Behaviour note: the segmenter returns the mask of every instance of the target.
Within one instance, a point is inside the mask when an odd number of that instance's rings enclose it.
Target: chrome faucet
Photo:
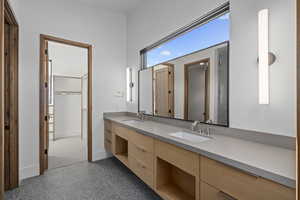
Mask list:
[[[200,133],[198,134],[203,136],[210,137],[211,137],[211,128],[206,126],[207,127],[200,127],[199,129],[199,125],[202,123],[199,121],[194,121],[191,127],[191,130],[195,132]]]
[[[137,117],[141,120],[144,121],[145,117],[146,111],[140,111],[137,113]]]
[[[196,129],[199,127],[197,126],[202,122],[198,121],[194,121],[191,127],[192,132],[193,131],[200,131]]]

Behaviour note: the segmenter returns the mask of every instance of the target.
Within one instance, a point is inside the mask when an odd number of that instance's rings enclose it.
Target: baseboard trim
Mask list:
[[[92,160],[93,162],[101,160],[112,157],[113,156],[110,152],[102,151],[97,151],[99,152],[95,152],[93,155],[93,160]]]

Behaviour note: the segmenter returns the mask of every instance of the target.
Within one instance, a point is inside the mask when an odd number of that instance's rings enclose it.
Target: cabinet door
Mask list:
[[[294,200],[296,193],[294,189],[286,187],[277,183],[262,178],[223,164],[219,162],[205,157],[201,157],[201,180],[210,185],[233,196],[238,199],[247,200]]]
[[[201,187],[200,192],[201,196],[200,200],[237,200],[237,199],[221,191],[220,191],[213,187],[203,182],[200,183]]]
[[[153,166],[146,164],[145,160],[136,158],[130,155],[129,158],[129,165],[131,170],[142,180],[148,185],[152,188],[153,188],[154,177],[153,173],[154,174]]]

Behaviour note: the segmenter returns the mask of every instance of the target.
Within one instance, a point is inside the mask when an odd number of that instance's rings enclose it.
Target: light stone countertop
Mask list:
[[[190,130],[157,122],[148,120],[147,121],[139,122],[125,121],[132,119],[137,119],[132,117],[123,115],[125,116],[106,116],[103,118],[112,121],[131,129],[135,130],[140,133],[178,146],[190,151],[195,152],[239,169],[252,174],[258,176],[271,180],[295,189],[296,183],[296,151],[278,147],[240,139],[216,134],[212,135],[213,139],[198,143],[193,143],[170,136],[168,135],[171,133],[182,131],[190,132]]]

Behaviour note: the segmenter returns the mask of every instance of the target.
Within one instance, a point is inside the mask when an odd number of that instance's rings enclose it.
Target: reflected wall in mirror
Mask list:
[[[228,122],[228,62],[229,42],[222,43],[169,61],[141,71],[139,72],[140,87],[139,100],[140,98],[139,111],[145,110],[147,114],[152,114],[156,116],[173,118],[192,121],[200,121],[205,123],[209,123],[227,126]]]
[[[145,111],[146,114],[151,115],[153,114],[153,101],[152,92],[153,88],[152,83],[153,80],[152,73],[153,75],[152,68],[150,68],[145,70],[139,71],[139,111]]]

